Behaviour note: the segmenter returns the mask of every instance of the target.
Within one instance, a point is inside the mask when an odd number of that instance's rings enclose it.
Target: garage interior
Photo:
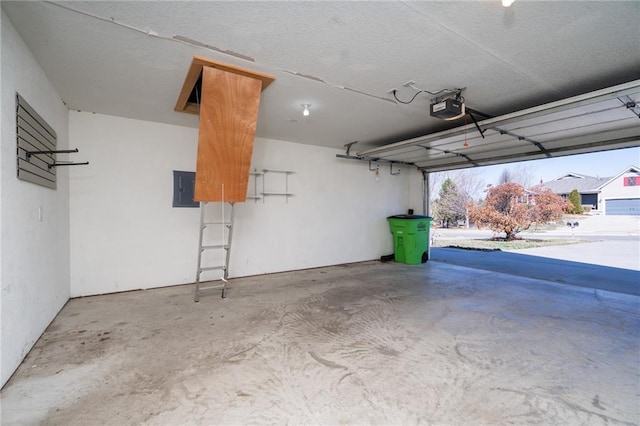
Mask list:
[[[1,332],[2,423],[120,424],[359,423],[499,424],[637,424],[640,376],[639,297],[437,262],[409,265],[374,261],[394,250],[386,218],[410,210],[428,213],[429,172],[640,146],[640,51],[639,2],[517,2],[506,8],[499,2],[20,2],[2,1],[2,30]],[[200,210],[174,206],[174,171],[195,172],[199,146],[199,116],[173,110],[194,56],[275,77],[261,92],[244,202],[235,203],[227,298],[214,289],[193,302]],[[44,157],[20,147],[20,108],[41,118],[52,142],[46,186],[20,178]],[[205,105],[196,89],[195,106]]]

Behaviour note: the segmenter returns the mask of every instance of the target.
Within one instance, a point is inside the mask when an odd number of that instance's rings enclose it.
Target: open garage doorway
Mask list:
[[[640,147],[574,156],[434,173],[430,177],[430,212],[434,219],[431,231],[431,260],[452,263],[524,275],[587,287],[604,288],[625,293],[640,294],[640,206],[640,186],[634,185],[640,174],[637,166],[626,164],[631,160],[640,158]],[[517,183],[529,191],[545,188],[568,200],[572,191],[577,194],[581,211],[568,212],[551,222],[533,224],[519,233],[514,241],[502,241],[504,235],[468,220],[465,203],[483,204],[490,189],[508,182]],[[465,199],[464,203],[451,203],[451,187],[455,188],[455,196]],[[457,205],[462,207],[457,213],[453,211]]]

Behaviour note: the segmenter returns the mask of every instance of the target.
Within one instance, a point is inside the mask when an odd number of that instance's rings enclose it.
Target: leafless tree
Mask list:
[[[483,190],[485,187],[485,182],[481,175],[480,169],[474,168],[468,168],[457,170],[434,173],[430,174],[430,191],[432,204],[435,213],[436,207],[435,201],[441,197],[439,192],[445,182],[450,179],[455,185],[457,195],[455,200],[447,200],[447,205],[451,208],[456,205],[456,210],[465,213],[460,215],[464,218],[467,227],[469,226],[468,221],[468,214],[466,207],[470,201],[478,199],[484,196]],[[440,200],[440,205],[440,209],[444,200]]]
[[[514,183],[513,180],[513,176],[510,168],[504,168],[498,178],[498,181],[496,186],[498,186],[509,183]]]
[[[503,169],[498,179],[497,186],[507,183],[516,183],[525,188],[531,187],[534,183],[535,169],[531,164],[525,164],[519,163],[512,167]]]
[[[456,183],[458,190],[464,194],[470,199],[476,199],[483,196],[483,190],[485,187],[485,182],[481,175],[480,170],[476,168],[469,168],[456,171],[452,173],[452,180]]]

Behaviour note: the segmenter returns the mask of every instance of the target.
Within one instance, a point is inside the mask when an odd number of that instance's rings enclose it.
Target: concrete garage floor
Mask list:
[[[640,422],[640,333],[640,297],[572,286],[436,262],[413,266],[390,263],[366,263],[234,280],[226,301],[216,292],[194,304],[192,285],[83,298],[69,301],[2,392],[2,424],[136,425],[284,423],[299,424],[371,424],[498,425],[502,424],[627,425]]]

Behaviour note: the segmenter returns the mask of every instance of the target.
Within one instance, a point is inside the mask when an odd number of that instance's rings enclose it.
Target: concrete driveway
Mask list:
[[[554,238],[587,240],[588,242],[572,245],[563,245],[517,250],[510,250],[510,252],[522,254],[611,267],[635,270],[640,270],[640,216],[586,216],[570,220],[579,222],[579,226],[573,229],[566,227],[560,227],[556,229],[542,232],[524,232],[518,235],[523,238],[542,239],[554,239]],[[438,239],[459,239],[490,238],[494,234],[488,230],[454,228],[448,229],[434,228],[431,232],[435,232]]]
[[[600,235],[603,236],[618,236],[622,235],[631,236],[640,236],[640,216],[584,216],[570,220],[579,222],[579,226],[574,229],[573,233],[576,237]],[[555,230],[545,232],[545,234],[554,235],[572,235],[570,228],[561,227]]]
[[[576,244],[552,246],[519,250],[497,251],[483,251],[433,247],[431,251],[430,261],[440,262],[549,281],[577,286],[599,289],[640,296],[640,217],[630,216],[595,216],[578,219],[580,225],[574,229],[561,227],[552,231],[533,233],[523,233],[520,237],[541,239],[564,238],[574,238],[586,241]],[[436,229],[440,239],[491,238],[492,231],[469,229]]]
[[[580,225],[574,229],[568,228],[560,228],[537,235],[560,236],[571,236],[575,238],[596,240],[597,241],[577,245],[553,246],[513,251],[519,253],[584,263],[636,270],[640,270],[640,216],[589,216],[576,219]]]
[[[632,240],[602,240],[577,244],[553,246],[534,248],[519,250],[509,250],[509,252],[576,262],[634,270],[640,270],[640,242],[637,238]]]

